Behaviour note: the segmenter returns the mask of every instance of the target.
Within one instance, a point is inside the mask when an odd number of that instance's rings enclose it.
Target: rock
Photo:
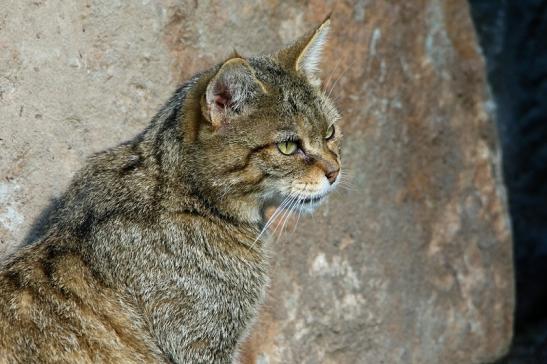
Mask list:
[[[511,337],[513,304],[511,238],[499,166],[499,151],[482,60],[465,0],[404,2],[356,1],[326,3],[315,1],[293,3],[275,1],[256,3],[164,0],[160,1],[122,2],[101,0],[76,3],[43,0],[0,5],[0,149],[0,251],[11,252],[28,233],[30,225],[51,198],[59,195],[87,155],[129,138],[142,129],[180,81],[226,57],[234,48],[244,55],[272,51],[318,23],[333,9],[333,32],[323,65],[325,81],[343,114],[344,166],[349,186],[343,187],[312,217],[304,217],[273,245],[273,280],[266,305],[242,353],[243,363],[479,363],[493,360],[507,351]]]
[[[470,4],[474,20],[487,62],[490,86],[497,104],[497,121],[503,158],[503,167],[512,221],[512,233],[514,245],[516,304],[513,345],[510,356],[506,360],[507,364],[547,362],[547,288],[543,278],[547,276],[547,191],[547,122],[547,103],[543,100],[547,83],[547,48],[542,46],[544,35],[547,30],[547,8],[545,1],[504,2],[500,3],[472,0]]]

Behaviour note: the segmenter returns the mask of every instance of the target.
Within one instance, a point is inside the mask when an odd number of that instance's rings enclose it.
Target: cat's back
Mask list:
[[[99,278],[88,268],[81,256],[65,247],[59,238],[50,237],[22,250],[0,268],[0,363],[21,363],[128,362],[163,362],[161,354],[146,333],[145,325],[135,312],[127,298],[103,284]]]

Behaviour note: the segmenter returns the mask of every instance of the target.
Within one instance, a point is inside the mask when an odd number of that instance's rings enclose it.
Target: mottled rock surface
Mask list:
[[[497,358],[507,350],[511,336],[513,301],[511,239],[501,180],[491,100],[486,87],[483,62],[464,0],[305,2],[292,3],[277,1],[250,3],[169,0],[130,2],[104,0],[71,2],[47,0],[19,2],[0,0],[0,252],[6,254],[23,240],[41,209],[64,189],[73,174],[88,155],[129,138],[142,129],[179,81],[227,56],[235,48],[244,55],[274,50],[319,22],[329,11],[334,9],[331,45],[325,55],[325,79],[344,116],[341,124],[345,134],[344,163],[352,184],[348,189],[341,188],[314,217],[301,218],[296,231],[285,234],[273,245],[273,280],[268,301],[244,351],[243,362],[278,363],[483,363]]]

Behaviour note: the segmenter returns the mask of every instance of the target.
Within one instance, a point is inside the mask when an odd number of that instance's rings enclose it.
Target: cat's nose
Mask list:
[[[318,167],[321,168],[328,180],[331,185],[335,182],[338,176],[340,171],[340,166],[335,159],[318,157],[316,161]]]
[[[335,169],[329,170],[325,172],[325,176],[326,176],[330,184],[332,185],[336,180],[340,170],[340,168]]]

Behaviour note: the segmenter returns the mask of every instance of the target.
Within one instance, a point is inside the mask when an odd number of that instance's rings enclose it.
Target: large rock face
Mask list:
[[[302,218],[295,232],[284,234],[273,246],[273,279],[269,298],[242,355],[242,362],[281,363],[478,363],[491,361],[506,351],[511,337],[513,302],[511,240],[498,167],[499,156],[482,61],[464,0],[305,2],[294,4],[278,1],[250,3],[169,0],[130,2],[100,0],[87,2],[40,1],[0,2],[0,252],[6,254],[27,236],[31,224],[52,197],[59,195],[87,155],[129,138],[142,129],[179,81],[227,56],[235,48],[244,55],[272,51],[318,23],[329,11],[334,9],[331,45],[324,56],[325,79],[343,114],[344,164],[352,186],[335,194],[312,218]]]

